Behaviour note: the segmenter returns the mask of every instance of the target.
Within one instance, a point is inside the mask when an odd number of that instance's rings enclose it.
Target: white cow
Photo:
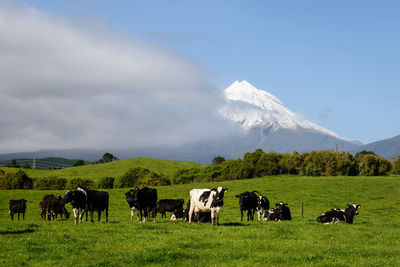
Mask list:
[[[191,223],[192,215],[194,211],[196,218],[199,218],[199,212],[211,212],[211,224],[214,225],[214,213],[216,213],[216,226],[219,222],[219,213],[223,205],[223,201],[224,193],[229,189],[225,188],[225,189],[220,186],[216,189],[192,189],[190,192],[190,199],[191,205],[190,203],[189,218],[189,224]]]

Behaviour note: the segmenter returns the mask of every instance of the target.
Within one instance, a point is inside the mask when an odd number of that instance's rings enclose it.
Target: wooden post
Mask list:
[[[304,212],[304,208],[303,201],[301,201],[301,216],[303,217]]]

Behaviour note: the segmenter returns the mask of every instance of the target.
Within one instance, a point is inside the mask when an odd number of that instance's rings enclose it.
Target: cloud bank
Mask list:
[[[222,95],[209,80],[207,70],[199,64],[174,52],[138,41],[126,38],[106,28],[96,27],[82,27],[81,21],[76,23],[27,7],[0,3],[0,153],[47,149],[88,148],[122,148],[167,145],[178,145],[210,137],[227,131],[228,123],[218,114],[217,110],[223,100]]]

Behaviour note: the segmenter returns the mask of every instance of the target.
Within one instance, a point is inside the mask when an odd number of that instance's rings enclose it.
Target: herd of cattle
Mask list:
[[[133,220],[136,210],[138,221],[145,223],[151,215],[155,222],[157,213],[161,213],[161,217],[166,217],[166,212],[172,212],[170,220],[182,219],[189,222],[189,225],[192,221],[203,222],[211,222],[211,225],[219,225],[219,214],[223,205],[224,193],[229,189],[220,187],[212,189],[192,189],[190,192],[190,198],[184,210],[184,199],[162,199],[157,201],[157,190],[146,187],[140,189],[136,187],[125,193],[126,200],[131,210],[131,221]],[[93,221],[93,212],[98,211],[98,221],[100,221],[102,211],[105,211],[106,217],[108,223],[109,194],[107,192],[92,190],[84,187],[78,187],[75,191],[68,190],[63,198],[61,196],[45,195],[39,205],[41,217],[46,220],[56,220],[58,215],[63,216],[68,219],[70,215],[65,206],[68,202],[72,205],[75,223],[81,222],[85,213],[87,222],[89,211],[92,223]],[[257,211],[258,220],[274,221],[291,220],[291,213],[287,203],[282,202],[275,204],[274,208],[270,209],[270,204],[268,199],[257,191],[248,192],[247,191],[236,196],[239,200],[239,204],[241,215],[241,221],[243,221],[243,215],[247,210],[247,220],[254,220],[254,215]],[[333,209],[326,212],[317,218],[318,222],[326,224],[336,223],[340,222],[353,223],[354,216],[358,214],[358,209],[361,205],[351,204],[347,204],[347,208],[343,209]],[[14,214],[18,214],[18,220],[21,212],[24,220],[27,200],[21,199],[19,200],[10,200],[9,205],[9,214],[13,221]]]

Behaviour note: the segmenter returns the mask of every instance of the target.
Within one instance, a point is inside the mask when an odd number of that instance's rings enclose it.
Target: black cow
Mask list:
[[[93,220],[93,212],[96,211],[98,212],[98,221],[100,221],[102,211],[105,210],[106,216],[106,222],[108,222],[108,218],[109,200],[109,196],[108,192],[92,190],[88,190],[88,200],[87,204],[88,206],[88,211],[90,211],[91,218],[91,222],[95,222]]]
[[[59,213],[62,219],[64,213],[67,220],[69,218],[69,214],[64,205],[65,205],[60,195],[59,194],[56,198],[54,195],[46,195],[40,203],[41,211],[41,217],[44,219],[51,220],[49,219],[55,220],[56,218]]]
[[[184,200],[182,199],[161,199],[163,200],[159,200],[156,204],[155,211],[159,213],[161,213],[162,219],[163,215],[166,219],[166,211],[172,212],[183,213],[183,208]]]
[[[341,222],[345,222],[351,224],[353,223],[354,216],[358,214],[358,210],[361,205],[357,205],[353,203],[354,204],[347,204],[347,208],[343,210],[341,209],[333,209],[330,211],[326,212],[317,218],[317,222],[323,223],[325,224],[329,224]]]
[[[98,221],[100,221],[102,211],[105,210],[106,214],[106,222],[108,222],[109,195],[107,192],[92,190],[83,187],[79,187],[74,191],[68,190],[65,195],[63,200],[64,204],[71,202],[73,209],[75,220],[75,225],[80,217],[80,223],[82,223],[82,219],[84,214],[86,213],[86,221],[87,219],[87,212],[90,211],[91,215],[91,222],[93,222],[93,212],[96,211],[98,212]],[[81,210],[81,215],[79,218],[79,213]]]
[[[268,211],[268,215],[267,212],[264,216],[264,220],[282,221],[283,220],[290,220],[292,219],[290,210],[287,203],[280,202],[279,204],[277,203],[275,204],[275,208],[271,210]]]
[[[157,200],[157,191],[158,190],[146,187],[140,189],[138,187],[126,193],[128,203],[131,208],[131,219],[133,214],[132,207],[138,210],[140,217],[139,222],[145,223],[148,217],[148,214],[151,210],[153,213],[154,221],[156,221],[156,211],[155,211]]]
[[[247,221],[252,220],[254,220],[254,214],[258,204],[258,198],[256,194],[255,193],[256,191],[251,192],[245,191],[245,192],[235,196],[239,198],[239,203],[241,214],[241,221],[243,221],[243,211],[247,210]]]
[[[17,213],[18,213],[18,219],[19,221],[20,214],[21,212],[24,220],[24,217],[26,209],[26,204],[27,200],[23,199],[19,199],[21,200],[10,200],[9,203],[9,217],[10,215],[12,220],[13,220],[14,214]]]

